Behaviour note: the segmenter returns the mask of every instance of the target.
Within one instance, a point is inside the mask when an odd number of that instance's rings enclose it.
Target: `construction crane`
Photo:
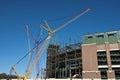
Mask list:
[[[25,25],[25,28],[27,32],[28,41],[28,45],[29,51],[31,50],[30,45],[30,37],[31,37],[35,44],[36,48],[36,55],[38,51],[38,49],[39,43],[43,42],[41,40],[42,33],[42,29],[41,27],[40,35],[38,36],[39,39],[37,39],[34,37],[29,29],[28,25]],[[39,60],[36,67],[36,78],[40,77],[39,76],[40,71],[39,64]],[[28,65],[27,68],[29,66],[32,60],[32,53],[30,51],[28,59]],[[40,36],[40,38],[39,37]]]
[[[44,21],[46,26],[40,25],[40,27],[41,27],[47,31],[48,33],[47,37],[46,38],[38,51],[35,57],[31,63],[28,67],[26,72],[25,73],[23,77],[23,80],[26,80],[30,75],[33,69],[36,65],[39,60],[39,59],[41,56],[43,52],[47,46],[50,40],[54,33],[60,30],[69,24],[76,20],[83,15],[89,11],[91,10],[89,8],[87,9],[78,15],[73,18],[62,25],[56,29],[55,30],[51,30],[50,26],[48,25],[47,21]],[[15,69],[14,71],[16,72]],[[17,73],[17,75],[18,75],[18,74]]]

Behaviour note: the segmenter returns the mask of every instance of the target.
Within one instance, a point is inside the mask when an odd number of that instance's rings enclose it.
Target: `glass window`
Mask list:
[[[101,73],[101,79],[107,79],[107,70],[109,69],[105,68],[99,68],[99,70]]]
[[[107,61],[106,52],[104,51],[102,52],[97,52],[98,65],[107,65]]]
[[[88,39],[92,39],[94,37],[92,36],[88,36]]]
[[[120,52],[118,51],[110,51],[111,61],[112,65],[120,65]]]
[[[108,37],[116,37],[117,35],[117,33],[110,33],[109,32]]]
[[[97,39],[102,38],[104,38],[104,35],[97,35],[96,37]]]

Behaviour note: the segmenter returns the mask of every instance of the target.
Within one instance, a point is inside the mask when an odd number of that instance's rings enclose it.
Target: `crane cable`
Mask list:
[[[26,26],[27,26],[29,25],[25,25],[26,32],[27,30],[29,34],[34,41],[36,41],[29,29],[28,30]]]
[[[42,38],[41,40],[42,32],[42,28],[40,27],[41,28],[40,33],[39,35],[38,33],[38,38],[36,42],[35,42],[37,47],[36,51],[36,55],[38,51],[38,43],[41,43]],[[35,80],[38,78],[40,72],[39,63],[38,61],[36,68],[37,75],[36,76]]]
[[[13,65],[15,66],[21,62],[25,57],[29,55],[29,53],[33,51],[37,46],[34,47],[29,51],[18,61]],[[38,45],[43,42],[46,38],[42,40],[38,43]]]
[[[13,65],[14,67],[22,61],[25,57],[29,55],[29,53],[33,51],[37,46],[36,46],[29,51],[18,61]],[[9,75],[10,74],[11,75],[13,70],[12,69],[11,67]],[[38,45],[40,44],[39,42]]]
[[[37,34],[37,38],[36,38],[32,35],[31,31],[26,26],[28,26],[28,25],[25,25],[25,28],[29,35],[29,39],[31,37],[32,39],[35,42],[35,46],[36,46],[36,54],[38,52],[38,47],[39,46],[38,43],[41,43],[42,39],[41,39],[41,36],[42,36],[42,28],[40,27],[41,29],[40,29],[40,32],[38,32],[38,34]],[[39,75],[39,64],[37,63],[37,73]],[[32,54],[29,61],[28,61],[28,67],[30,64],[31,62]],[[31,52],[28,52],[31,53]],[[29,50],[29,51],[31,51]]]
[[[81,12],[77,12],[77,13],[66,16],[62,17],[59,17],[47,20],[47,22],[51,22],[61,20],[71,17],[75,16]]]

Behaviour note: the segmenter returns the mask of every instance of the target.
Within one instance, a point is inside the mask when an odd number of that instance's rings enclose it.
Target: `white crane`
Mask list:
[[[81,16],[88,12],[90,9],[89,8],[83,12],[72,19],[65,23],[61,26],[54,30],[51,30],[51,29],[48,24],[47,21],[44,21],[46,25],[46,27],[42,25],[39,25],[46,30],[47,32],[48,30],[48,35],[44,42],[43,43],[41,47],[35,57],[33,61],[28,68],[26,74],[25,72],[25,77],[28,77],[31,72],[32,71],[34,67],[37,63],[42,54],[49,42],[53,34],[66,26],[77,19]]]
[[[23,80],[27,80],[25,79],[28,78],[32,71],[35,66],[39,60],[39,59],[41,56],[43,52],[47,46],[53,34],[66,26],[76,20],[83,15],[89,11],[90,9],[89,8],[87,9],[75,17],[65,23],[56,29],[55,30],[51,30],[51,29],[48,24],[47,21],[44,21],[46,25],[47,26],[40,25],[40,27],[41,27],[47,31],[48,33],[48,35],[41,46],[37,53],[35,57],[31,63],[28,67],[28,68],[23,77]]]

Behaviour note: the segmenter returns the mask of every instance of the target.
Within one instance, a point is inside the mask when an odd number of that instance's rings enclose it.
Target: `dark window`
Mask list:
[[[116,37],[117,35],[117,33],[110,33],[109,32],[108,37]]]
[[[102,52],[97,52],[98,65],[107,65],[107,61],[106,52],[104,51]]]
[[[97,39],[102,38],[104,38],[104,35],[97,35],[96,37]]]
[[[88,36],[88,39],[92,39],[94,37],[92,36]]]
[[[112,68],[115,72],[115,77],[116,79],[120,79],[120,68]]]
[[[99,70],[101,73],[101,79],[107,79],[107,70],[109,69],[105,68],[99,68]]]
[[[120,65],[120,51],[110,51],[111,61],[112,65]]]

